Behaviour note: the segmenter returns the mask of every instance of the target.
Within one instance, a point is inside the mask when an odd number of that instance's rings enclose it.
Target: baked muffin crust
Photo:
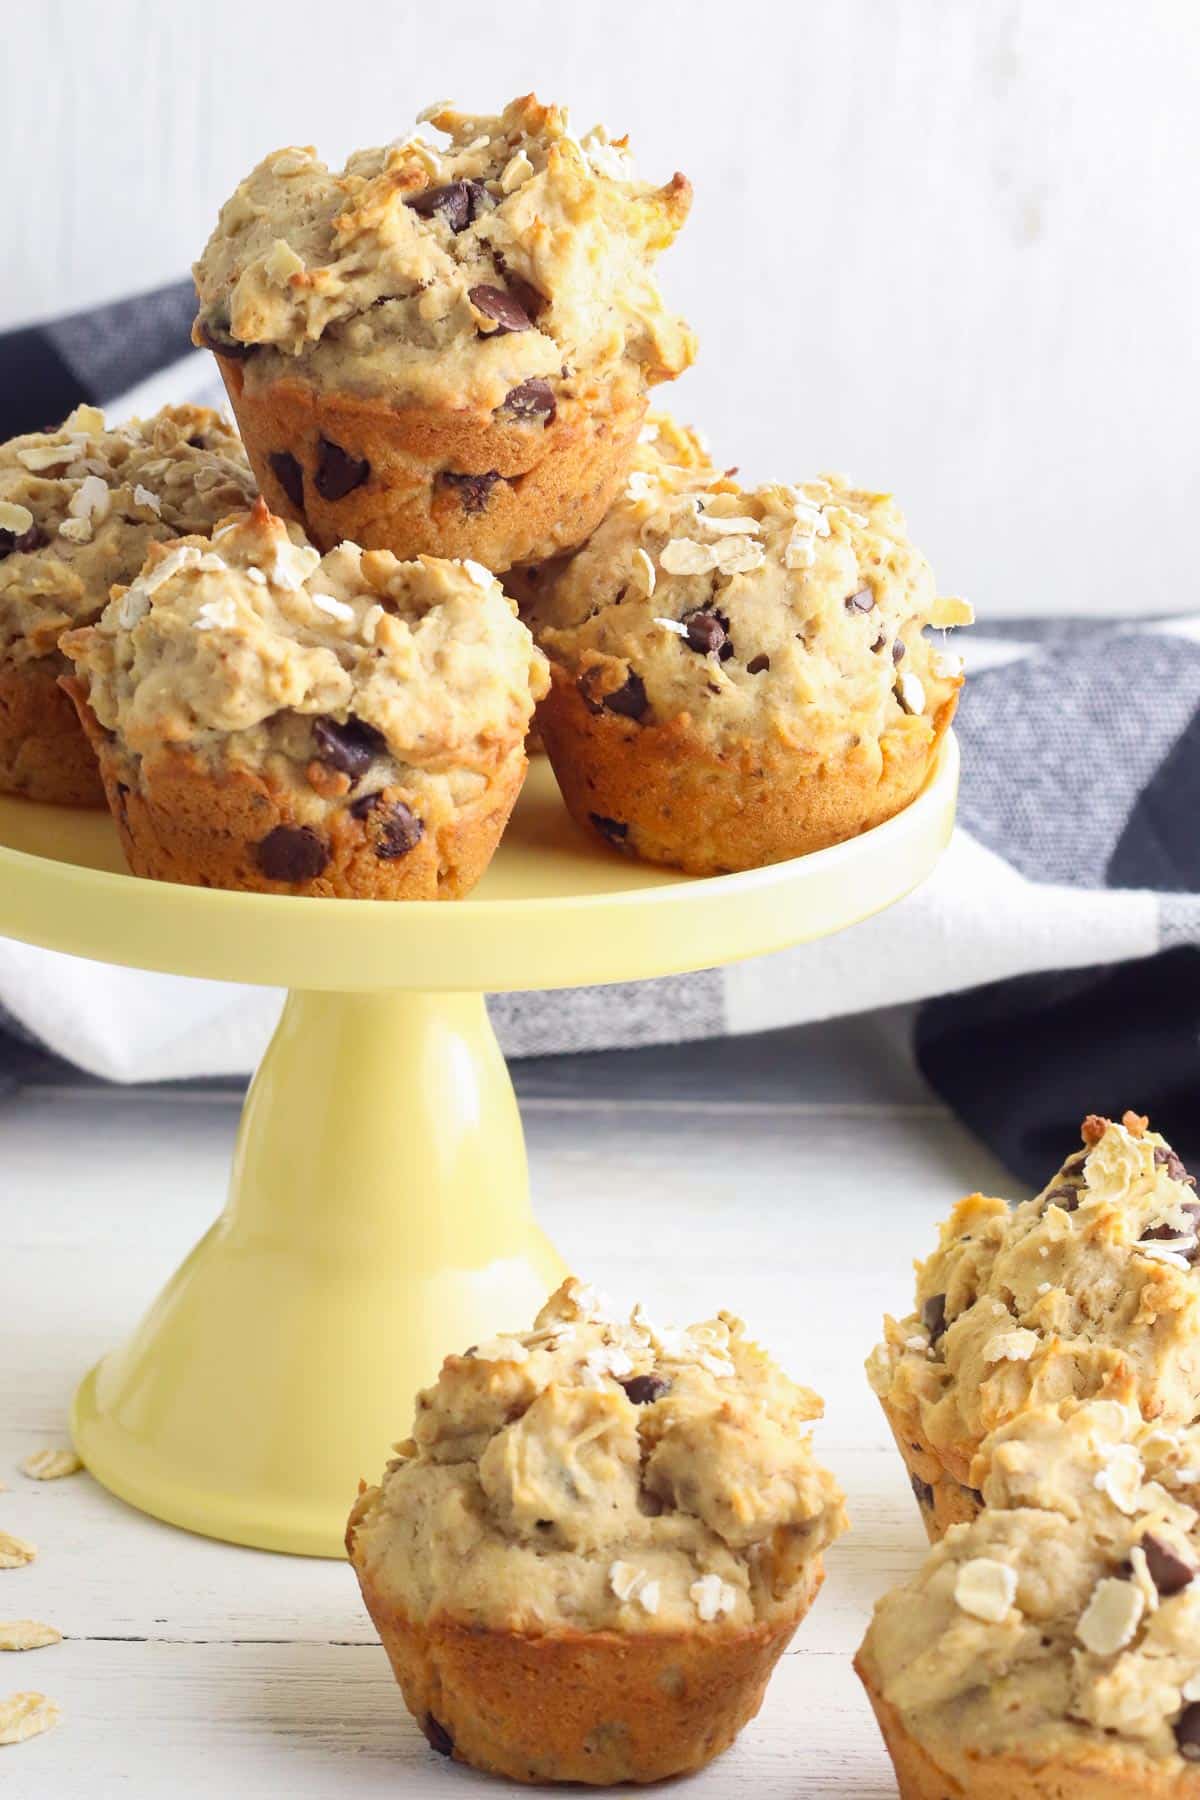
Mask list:
[[[0,445],[0,658],[20,665],[56,652],[61,632],[96,619],[107,603],[111,585],[133,581],[152,543],[209,531],[222,516],[254,499],[254,481],[239,439],[226,421],[209,409],[187,405],[164,408],[151,418],[109,428],[100,409],[80,405],[56,431],[25,434]]]
[[[932,716],[954,695],[961,680],[961,660],[921,635],[925,626],[967,623],[972,615],[964,602],[938,598],[929,565],[907,538],[903,518],[891,497],[855,488],[838,475],[747,490],[703,461],[703,451],[676,427],[656,422],[624,496],[530,614],[535,634],[552,659],[574,674],[595,704],[652,724],[686,715],[694,732],[711,744],[740,743],[749,737],[775,739],[828,757],[902,726],[906,718]]]
[[[959,1793],[1180,1794],[1200,1788],[1188,1766],[1200,1758],[1200,1429],[1145,1424],[1134,1410],[1112,1401],[1070,1402],[1030,1409],[991,1436],[978,1461],[986,1508],[972,1524],[956,1526],[929,1554],[918,1576],[880,1601],[861,1653],[860,1668],[891,1732],[911,1739],[944,1777],[963,1782]]]
[[[498,1631],[675,1634],[716,1625],[743,1627],[787,1618],[821,1551],[845,1528],[841,1493],[814,1459],[804,1425],[822,1411],[816,1395],[789,1382],[728,1314],[684,1332],[657,1327],[639,1308],[627,1325],[610,1320],[592,1290],[569,1280],[541,1311],[531,1333],[497,1338],[446,1360],[437,1385],[419,1395],[413,1437],[400,1446],[380,1488],[366,1490],[351,1522],[355,1561],[365,1584],[412,1622],[442,1617]]]
[[[195,337],[227,357],[247,357],[244,380],[250,394],[298,371],[312,387],[433,405],[507,409],[514,416],[548,417],[560,401],[608,383],[636,392],[682,371],[695,355],[689,328],[666,312],[650,268],[687,218],[691,188],[679,174],[661,190],[638,180],[624,139],[612,143],[601,127],[579,140],[569,132],[566,112],[529,96],[513,101],[499,117],[466,114],[443,102],[421,116],[450,139],[437,149],[416,133],[387,147],[356,152],[339,174],[329,170],[311,149],[289,147],[266,157],[233,193],[194,272],[200,304]]]
[[[1149,1421],[1186,1424],[1200,1414],[1200,1281],[1194,1268],[1199,1214],[1193,1181],[1171,1147],[1138,1116],[1128,1112],[1121,1123],[1090,1116],[1083,1124],[1083,1143],[1035,1198],[1011,1209],[1005,1201],[976,1194],[961,1201],[941,1228],[939,1248],[917,1270],[915,1310],[905,1318],[885,1320],[885,1337],[868,1362],[868,1376],[887,1413],[931,1527],[970,1517],[979,1505],[971,1463],[985,1435],[1034,1405],[1073,1397],[1109,1397],[1128,1403]]]

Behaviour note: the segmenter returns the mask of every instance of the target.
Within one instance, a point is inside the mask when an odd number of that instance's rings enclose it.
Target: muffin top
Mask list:
[[[917,1270],[916,1311],[899,1323],[887,1320],[886,1336],[868,1365],[872,1383],[886,1403],[914,1416],[932,1446],[968,1457],[984,1436],[1032,1403],[1104,1395],[1126,1402],[1153,1421],[1188,1423],[1200,1413],[1200,1215],[1193,1183],[1175,1152],[1142,1118],[1128,1112],[1121,1123],[1091,1116],[1082,1125],[1083,1149],[1070,1156],[1040,1195],[1012,1209],[1002,1200],[975,1194],[961,1201],[941,1229],[940,1247]]]
[[[853,488],[839,476],[747,489],[714,469],[695,439],[657,420],[621,501],[540,596],[529,617],[536,637],[555,663],[577,680],[587,705],[651,725],[680,720],[711,743],[766,737],[831,755],[889,731],[924,730],[961,684],[961,660],[923,637],[924,626],[970,622],[971,611],[963,601],[937,598],[930,566],[906,538],[903,518],[890,497]]]
[[[85,679],[92,711],[134,756],[149,756],[164,748],[190,751],[219,765],[256,768],[313,795],[314,807],[418,772],[459,783],[468,799],[495,765],[519,746],[545,681],[544,661],[494,577],[477,564],[424,557],[410,563],[345,542],[323,557],[304,542],[299,528],[272,516],[262,501],[221,523],[210,541],[193,537],[152,551],[135,583],[115,595],[96,627],[68,634],[62,645]]]
[[[24,434],[0,445],[0,655],[18,663],[54,653],[62,631],[96,618],[107,603],[111,585],[131,581],[143,564],[150,544],[186,533],[205,533],[232,508],[249,504],[256,488],[240,442],[230,426],[212,410],[188,405],[165,408],[153,417],[109,429],[100,410],[80,405],[56,431]]]
[[[639,1307],[627,1325],[610,1319],[594,1291],[571,1279],[550,1298],[528,1334],[498,1337],[445,1361],[438,1383],[418,1396],[413,1438],[400,1445],[381,1486],[364,1491],[351,1519],[355,1560],[364,1578],[412,1620],[441,1615],[491,1628],[607,1630],[666,1634],[716,1624],[740,1628],[795,1612],[820,1552],[845,1528],[841,1492],[814,1460],[804,1424],[822,1412],[817,1396],[786,1379],[729,1314],[682,1331],[656,1326]]]
[[[913,1580],[881,1600],[862,1651],[865,1670],[939,1764],[951,1772],[977,1755],[1014,1753],[1038,1762],[1119,1749],[1173,1762],[1200,1761],[1200,1428],[1147,1426],[1119,1402],[1071,1402],[1035,1408],[990,1437],[981,1457],[985,1510],[971,1524],[952,1527]]]
[[[247,386],[266,385],[292,372],[317,386],[438,405],[510,408],[517,417],[549,412],[557,399],[590,392],[598,381],[628,385],[630,395],[681,372],[693,359],[694,341],[687,326],[666,312],[650,267],[686,220],[692,191],[680,174],[660,190],[638,180],[627,146],[598,128],[579,141],[569,131],[566,111],[527,96],[511,103],[499,117],[466,115],[443,102],[421,116],[450,139],[442,150],[413,134],[386,147],[357,152],[334,174],[308,149],[290,147],[270,154],[229,198],[194,273],[200,308],[194,336],[227,356],[246,357]]]

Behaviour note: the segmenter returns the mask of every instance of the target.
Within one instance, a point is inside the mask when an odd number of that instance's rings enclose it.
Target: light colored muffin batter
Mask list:
[[[982,1437],[1033,1404],[1102,1395],[1128,1402],[1148,1420],[1177,1426],[1200,1416],[1200,1212],[1194,1184],[1170,1146],[1139,1117],[1127,1113],[1122,1124],[1091,1116],[1083,1125],[1084,1148],[1070,1157],[1039,1196],[1017,1207],[976,1194],[961,1201],[942,1228],[938,1251],[917,1268],[916,1309],[908,1318],[887,1321],[885,1339],[868,1364],[873,1387],[915,1440],[933,1448],[963,1478]]]
[[[1085,1793],[1091,1788],[1053,1785],[1065,1762],[1112,1774],[1114,1758],[1129,1754],[1125,1785],[1097,1786],[1096,1792],[1142,1793],[1148,1763],[1161,1776],[1181,1773],[1200,1751],[1200,1429],[1145,1425],[1135,1410],[1107,1400],[1034,1408],[992,1435],[980,1456],[979,1472],[987,1508],[972,1524],[955,1526],[929,1555],[917,1577],[881,1600],[862,1651],[862,1673],[940,1770],[963,1780],[969,1793],[978,1756],[998,1756],[1046,1769],[1045,1785],[1012,1783],[1012,1793]],[[1126,1154],[1113,1139],[1101,1151],[1112,1180],[1111,1160]]]
[[[815,1461],[804,1425],[822,1412],[816,1395],[791,1383],[728,1314],[685,1331],[659,1327],[638,1308],[627,1325],[609,1318],[594,1291],[571,1279],[547,1302],[530,1333],[499,1337],[446,1360],[437,1384],[418,1397],[413,1438],[400,1445],[380,1488],[366,1491],[355,1512],[355,1560],[364,1583],[409,1620],[451,1618],[494,1629],[540,1632],[562,1628],[672,1634],[717,1623],[741,1627],[788,1617],[822,1550],[845,1528],[841,1493]]]
[[[439,405],[510,409],[515,417],[545,417],[560,398],[585,397],[598,381],[635,393],[686,368],[695,354],[692,333],[665,309],[650,269],[687,217],[691,190],[681,175],[659,190],[638,179],[624,140],[612,143],[601,127],[579,140],[569,132],[566,113],[526,95],[496,117],[465,115],[444,102],[423,115],[450,143],[437,149],[416,133],[386,147],[356,152],[339,174],[329,170],[311,149],[289,148],[270,154],[234,191],[194,272],[199,296],[198,340],[228,355],[247,356],[245,383],[249,393],[294,373],[316,388]]]
[[[655,725],[679,719],[708,747],[763,739],[833,760],[854,748],[861,761],[887,732],[922,731],[961,685],[961,658],[923,635],[925,626],[969,623],[972,614],[964,601],[938,598],[929,565],[907,538],[903,518],[890,496],[858,490],[837,476],[747,490],[713,468],[697,444],[668,421],[654,422],[622,500],[526,613],[548,656],[575,677],[589,706]]]
[[[207,533],[222,516],[254,499],[254,482],[240,442],[231,427],[214,411],[189,405],[164,408],[152,418],[110,428],[97,408],[82,405],[55,431],[25,434],[0,445],[0,658],[19,665],[54,654],[61,632],[97,618],[114,584],[133,581],[152,544],[192,533]]]

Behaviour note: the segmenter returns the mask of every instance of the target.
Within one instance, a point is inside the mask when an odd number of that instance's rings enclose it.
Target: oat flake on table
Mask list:
[[[44,1695],[34,1692],[20,1692],[0,1700],[0,1746],[18,1744],[49,1729],[60,1721],[62,1715],[60,1707]]]
[[[36,1546],[11,1534],[0,1531],[0,1569],[9,1569],[22,1567],[35,1560],[37,1553]]]
[[[53,1626],[33,1620],[24,1619],[12,1621],[0,1621],[0,1652],[21,1652],[54,1645],[62,1642],[62,1634]]]
[[[84,1466],[72,1450],[44,1448],[29,1455],[20,1465],[21,1471],[30,1478],[42,1481],[56,1480],[79,1472]]]

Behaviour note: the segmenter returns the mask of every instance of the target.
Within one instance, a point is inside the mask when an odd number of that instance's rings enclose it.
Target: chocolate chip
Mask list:
[[[256,344],[243,342],[232,336],[227,326],[223,326],[214,318],[199,320],[199,334],[204,344],[214,353],[231,360],[243,361],[254,355],[260,347]]]
[[[1193,1762],[1200,1762],[1200,1702],[1193,1702],[1185,1707],[1174,1727],[1178,1752],[1186,1760]]]
[[[947,1325],[946,1314],[946,1295],[942,1293],[929,1297],[924,1303],[921,1310],[922,1321],[930,1336],[931,1345],[935,1345],[944,1333]]]
[[[715,613],[705,610],[697,610],[685,616],[682,622],[686,630],[686,642],[689,648],[701,654],[718,655],[727,642],[725,627]]]
[[[256,860],[261,871],[270,879],[282,882],[295,883],[316,878],[328,864],[330,858],[329,845],[311,828],[282,825],[273,829],[256,847]]]
[[[873,653],[880,653],[886,646],[887,640],[886,633],[881,633],[871,647]]]
[[[910,1475],[910,1481],[913,1493],[919,1504],[923,1509],[932,1510],[934,1501],[934,1491],[932,1485],[915,1475]]]
[[[893,644],[892,655],[893,663],[898,665],[903,659],[906,654],[906,646],[902,639],[897,638]]]
[[[397,801],[390,805],[374,836],[374,848],[377,859],[387,861],[398,860],[413,850],[425,834],[423,820],[404,803]]]
[[[632,1403],[637,1406],[653,1403],[670,1390],[671,1382],[653,1373],[630,1378],[619,1383]]]
[[[451,471],[442,471],[437,479],[457,492],[464,513],[475,514],[486,510],[493,486],[500,478],[498,470],[479,474],[462,474]]]
[[[269,453],[267,460],[272,472],[289,500],[297,510],[302,510],[304,497],[303,490],[304,479],[302,466],[291,452],[282,451]]]
[[[364,775],[374,756],[386,749],[386,739],[376,728],[352,715],[344,723],[327,716],[317,717],[313,723],[313,738],[316,758],[328,766],[349,776],[354,783]]]
[[[469,289],[469,299],[478,311],[495,322],[500,332],[519,332],[532,328],[532,318],[513,292],[487,284],[479,284]]]
[[[523,382],[508,392],[499,411],[507,412],[517,419],[523,421],[543,420],[548,425],[556,416],[557,406],[554,393],[548,382],[542,378],[534,377]]]
[[[317,465],[314,477],[314,484],[320,497],[331,502],[340,500],[364,483],[370,475],[370,462],[364,458],[357,458],[334,442],[322,436],[319,441]]]
[[[396,860],[410,852],[424,835],[424,822],[405,803],[397,801],[388,804],[382,791],[375,791],[358,797],[349,807],[350,816],[358,820],[365,820],[379,809],[384,814],[372,836],[376,856],[380,860]],[[465,1354],[472,1354],[474,1347]]]
[[[0,560],[7,558],[10,554],[29,552],[38,548],[45,540],[38,526],[34,523],[23,533],[17,534],[5,529],[0,529]]]
[[[746,666],[748,673],[752,675],[768,671],[771,666],[770,656],[765,653],[760,653],[751,659]]]
[[[1190,1175],[1178,1154],[1168,1147],[1156,1147],[1154,1151],[1154,1160],[1157,1165],[1166,1167],[1169,1178],[1183,1184],[1195,1186],[1195,1178]]]
[[[642,719],[648,709],[648,699],[643,679],[631,669],[624,684],[616,690],[604,696],[603,704],[609,711],[634,720]]]
[[[1196,1569],[1159,1538],[1147,1532],[1142,1538],[1141,1543],[1150,1576],[1159,1594],[1165,1598],[1179,1593],[1191,1584],[1195,1577]]]
[[[440,214],[455,234],[459,233],[476,218],[481,203],[486,197],[486,189],[482,183],[473,180],[461,179],[443,185],[426,189],[406,201],[406,205],[419,216],[428,217]]]
[[[868,586],[845,598],[844,605],[848,611],[853,612],[867,613],[875,608],[875,598],[872,591]]]
[[[504,276],[508,291],[516,300],[532,322],[536,321],[548,303],[546,296],[524,278],[510,271]],[[564,381],[569,375],[568,365],[563,365],[560,372]]]
[[[444,1726],[430,1713],[426,1713],[421,1722],[421,1728],[428,1742],[437,1753],[445,1757],[452,1757],[454,1750],[454,1739]]]
[[[622,849],[627,848],[628,825],[614,819],[591,812],[588,817],[593,826],[606,841],[615,848]]]
[[[1078,1209],[1080,1198],[1078,1190],[1072,1186],[1060,1185],[1048,1191],[1046,1198],[1047,1204],[1053,1202],[1066,1212],[1071,1213]]]

